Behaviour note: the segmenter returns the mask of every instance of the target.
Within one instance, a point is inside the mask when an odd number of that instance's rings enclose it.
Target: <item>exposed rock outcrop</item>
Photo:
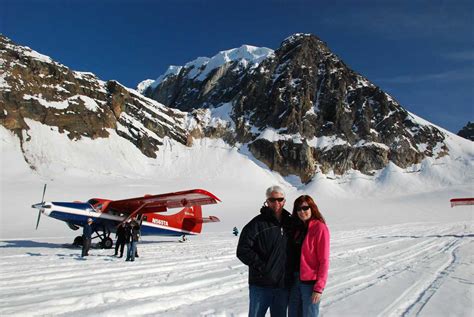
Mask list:
[[[185,129],[186,113],[166,107],[153,100],[148,99],[135,91],[127,88],[114,81],[101,81],[94,74],[74,71],[28,48],[16,45],[6,37],[0,35],[0,124],[13,131],[22,139],[23,131],[29,131],[25,118],[37,121],[45,125],[57,127],[60,133],[66,133],[71,140],[83,138],[107,138],[110,130],[114,130],[121,136],[133,143],[147,156],[155,158],[164,137],[168,137],[186,145],[188,141],[188,134]]]
[[[469,121],[457,134],[458,135],[464,138],[469,140],[474,141],[474,123],[473,123]]]

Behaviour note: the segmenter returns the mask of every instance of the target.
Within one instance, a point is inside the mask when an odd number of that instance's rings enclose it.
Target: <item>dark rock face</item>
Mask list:
[[[61,133],[66,133],[71,140],[83,138],[107,138],[112,130],[134,144],[147,156],[155,157],[163,138],[167,136],[186,145],[188,136],[183,126],[183,122],[186,114],[163,106],[113,81],[103,82],[91,73],[76,72],[26,47],[18,46],[5,37],[0,36],[0,107],[0,124],[12,131],[22,138],[22,132],[30,129],[25,119],[37,121],[45,125],[57,127]]]
[[[469,140],[474,141],[474,123],[473,123],[469,121],[457,134],[458,135],[464,138]]]
[[[148,88],[145,92],[145,96],[149,97],[171,107],[186,111],[190,111],[195,108],[197,104],[207,107],[230,101],[237,93],[236,87],[240,79],[238,75],[243,71],[237,63],[231,63],[220,68],[213,70],[206,81],[198,81],[187,78],[192,68],[188,69],[184,68],[178,75],[173,75],[161,84],[159,89],[153,90]]]
[[[195,80],[185,75],[192,70],[184,68],[176,75],[171,75],[153,88],[149,87],[145,94],[169,106],[184,110],[214,107],[231,102],[232,131],[226,135],[229,143],[248,143],[249,148],[255,157],[283,175],[298,174],[303,182],[309,182],[318,171],[326,173],[332,170],[337,174],[343,174],[351,169],[370,174],[392,162],[403,168],[419,163],[426,157],[440,157],[448,153],[443,134],[433,126],[425,124],[408,112],[387,94],[350,69],[316,36],[305,34],[297,34],[285,40],[279,49],[253,67],[237,69],[238,61],[232,61],[211,72],[204,80]],[[269,128],[277,134],[274,138],[264,137]]]
[[[264,163],[273,170],[280,171],[282,175],[287,176],[292,174],[296,175],[300,175],[302,182],[309,182],[314,175],[315,171],[316,158],[317,154],[314,148],[311,148],[306,142],[300,143],[284,142],[286,141],[271,142],[264,139],[259,139],[249,144],[249,149],[256,158]]]

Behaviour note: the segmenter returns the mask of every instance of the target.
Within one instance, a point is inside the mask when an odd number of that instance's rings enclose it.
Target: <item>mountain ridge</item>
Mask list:
[[[345,64],[330,51],[321,40],[311,35],[298,34],[285,40],[278,50],[269,52],[268,57],[245,65],[253,67],[236,68],[240,60],[231,60],[210,71],[202,84],[215,89],[222,78],[240,78],[232,94],[215,95],[216,106],[209,102],[188,112],[166,106],[114,81],[101,81],[93,73],[76,72],[28,48],[16,45],[5,37],[0,37],[0,56],[3,73],[0,77],[0,124],[17,135],[21,142],[25,159],[34,170],[41,161],[29,158],[25,151],[32,136],[29,131],[28,119],[57,129],[57,133],[63,133],[73,142],[83,139],[109,139],[112,133],[134,145],[148,158],[159,159],[161,151],[174,144],[190,148],[201,139],[209,138],[224,141],[229,148],[235,148],[248,157],[285,177],[297,177],[304,184],[310,184],[318,174],[338,179],[354,172],[375,177],[392,163],[402,169],[415,170],[428,158],[435,161],[451,154],[446,138],[452,137],[446,132],[406,111],[392,98],[358,74],[345,68]],[[314,47],[318,48],[318,57],[311,53]],[[350,96],[341,102],[335,96]],[[325,73],[326,79],[311,75]],[[236,69],[247,70],[246,74],[235,72]],[[229,69],[234,70],[230,77],[226,77]],[[248,100],[264,100],[259,104]],[[164,81],[172,84],[174,77]],[[357,114],[361,109],[367,113]],[[236,84],[230,80],[227,85]],[[262,87],[270,88],[267,92]],[[332,116],[334,121],[327,120]]]
[[[185,113],[164,106],[143,96],[113,80],[103,82],[92,73],[74,71],[26,47],[15,45],[7,37],[0,36],[0,48],[1,68],[3,73],[0,86],[3,110],[0,114],[0,124],[16,133],[21,140],[28,128],[24,118],[29,118],[47,125],[57,127],[61,133],[66,133],[71,140],[86,138],[108,138],[107,129],[115,129],[117,133],[137,146],[146,156],[155,157],[164,137],[168,136],[183,144],[187,143],[187,135],[184,129]]]

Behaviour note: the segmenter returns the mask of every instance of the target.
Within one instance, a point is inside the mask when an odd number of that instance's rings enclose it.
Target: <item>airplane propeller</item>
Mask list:
[[[41,203],[36,204],[32,205],[32,209],[33,208],[39,209],[36,226],[36,231],[39,225],[40,220],[42,211],[44,211],[43,206],[44,208],[44,198],[47,185],[46,183],[44,186],[42,198]]]

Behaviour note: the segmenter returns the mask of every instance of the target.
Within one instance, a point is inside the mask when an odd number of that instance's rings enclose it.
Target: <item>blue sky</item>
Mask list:
[[[325,1],[252,1],[142,0],[82,0],[0,0],[0,32],[19,44],[28,46],[76,70],[93,72],[104,80],[115,79],[127,86],[135,88],[137,83],[148,78],[155,79],[167,69],[168,65],[183,65],[199,56],[212,56],[221,51],[246,44],[277,49],[286,37],[295,33],[312,33],[322,39],[350,67],[390,94],[410,111],[452,132],[456,132],[469,121],[474,121],[474,98],[471,92],[474,86],[474,1],[361,0]]]

